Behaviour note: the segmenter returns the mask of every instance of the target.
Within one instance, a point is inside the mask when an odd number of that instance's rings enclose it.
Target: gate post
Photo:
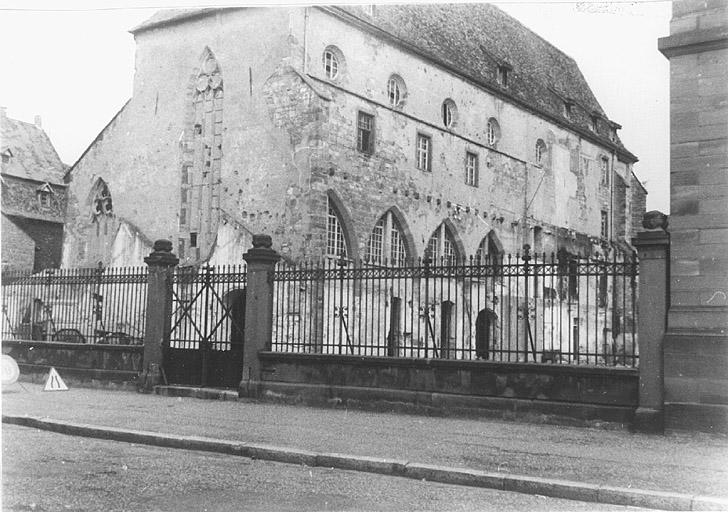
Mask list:
[[[162,346],[169,334],[172,308],[172,297],[171,280],[174,269],[180,259],[172,252],[172,242],[167,240],[158,240],[154,243],[153,252],[145,258],[145,262],[148,266],[148,282],[146,308],[146,321],[144,339],[143,368],[138,381],[138,391],[143,392],[150,392],[154,386],[160,383],[163,358]]]
[[[669,291],[668,283],[669,257],[669,234],[664,229],[667,224],[665,215],[658,212],[649,212],[643,221],[643,226],[648,229],[655,228],[663,228],[656,230],[641,232],[631,241],[638,251],[639,267],[638,327],[639,365],[639,401],[634,420],[634,429],[641,432],[652,433],[664,433],[664,373],[663,340],[666,328]],[[661,225],[656,224],[653,218],[658,214],[662,216]]]
[[[247,264],[246,304],[244,334],[243,373],[239,388],[239,397],[257,397],[260,389],[261,367],[257,352],[271,348],[272,340],[273,306],[273,271],[281,256],[271,248],[272,242],[270,235],[253,235],[253,248],[248,250],[243,257]]]

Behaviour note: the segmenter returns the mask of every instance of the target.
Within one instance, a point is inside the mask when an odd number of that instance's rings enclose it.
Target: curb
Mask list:
[[[364,472],[451,484],[486,488],[588,502],[631,506],[664,510],[728,510],[728,499],[675,493],[606,486],[554,479],[524,476],[434,465],[398,460],[333,453],[322,453],[263,444],[231,441],[202,437],[173,435],[154,432],[105,427],[47,419],[29,416],[2,415],[2,423],[34,428],[65,434],[163,447],[220,453],[270,461],[317,467],[324,467]]]

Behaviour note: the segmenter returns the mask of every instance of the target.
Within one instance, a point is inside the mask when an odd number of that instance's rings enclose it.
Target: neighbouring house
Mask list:
[[[63,238],[63,227],[67,196],[67,186],[63,181],[66,166],[62,163],[47,134],[42,130],[40,117],[36,117],[34,124],[8,118],[4,107],[0,110],[1,148],[0,178],[2,182],[2,271],[13,270],[37,272],[47,268],[58,268],[61,262]]]
[[[70,191],[63,263],[64,267],[138,264],[151,249],[151,239],[171,239],[183,265],[239,262],[255,231],[271,234],[275,248],[290,262],[328,256],[398,263],[429,255],[451,259],[519,251],[527,243],[536,251],[610,255],[627,251],[645,206],[645,190],[632,172],[637,158],[623,146],[616,131],[621,127],[604,112],[573,60],[496,7],[487,4],[261,8],[217,8],[161,11],[131,31],[137,44],[133,95],[65,175]]]
[[[670,169],[671,209],[668,230],[670,234],[670,303],[664,347],[665,409],[667,427],[728,431],[728,265],[728,2],[724,0],[673,0],[670,35],[659,40],[659,49],[670,61],[671,164]]]

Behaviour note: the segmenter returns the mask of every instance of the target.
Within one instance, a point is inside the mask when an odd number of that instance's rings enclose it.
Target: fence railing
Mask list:
[[[274,276],[274,317],[272,351],[376,356],[560,363],[572,364],[636,366],[638,362],[638,342],[636,330],[638,263],[633,255],[615,256],[610,259],[588,258],[566,254],[534,255],[527,252],[513,256],[455,262],[421,260],[409,266],[393,267],[341,260],[299,265],[279,263]]]
[[[2,274],[2,336],[4,340],[17,339],[79,343],[124,344],[143,344],[147,287],[148,280],[146,267],[123,268],[115,267],[85,269],[50,269],[34,274],[19,272],[7,272]]]

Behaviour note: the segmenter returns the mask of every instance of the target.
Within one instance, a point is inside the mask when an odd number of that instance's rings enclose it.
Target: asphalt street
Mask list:
[[[80,438],[28,428],[4,425],[2,434],[3,456],[3,510],[10,512],[45,511],[238,511],[242,510],[303,511],[335,510],[454,511],[639,510],[632,508],[557,499],[540,496],[434,483],[403,478],[254,460],[241,457],[161,448],[94,439]]]

